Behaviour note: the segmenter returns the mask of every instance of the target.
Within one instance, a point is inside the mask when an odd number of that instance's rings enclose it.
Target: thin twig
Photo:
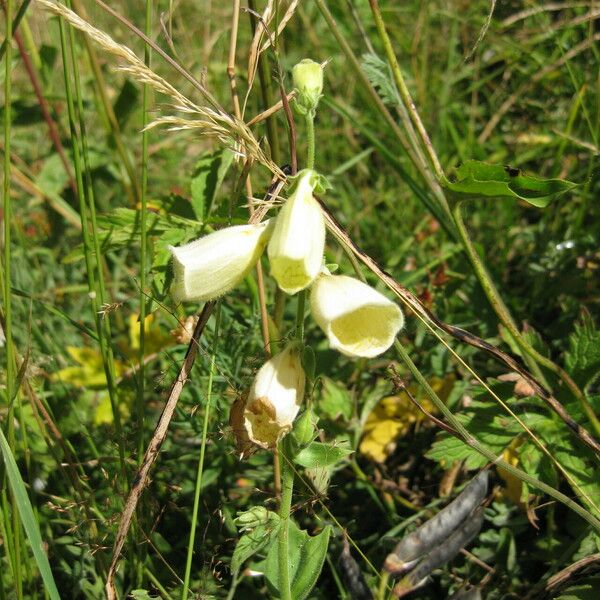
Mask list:
[[[186,383],[189,379],[191,371],[199,349],[199,341],[214,307],[215,302],[207,302],[200,314],[185,356],[184,361],[177,376],[172,385],[167,401],[144,456],[142,463],[129,492],[121,517],[114,545],[112,558],[107,577],[105,588],[108,600],[116,600],[117,596],[114,584],[114,579],[121,552],[124,544],[139,500],[148,480],[149,471],[156,460],[168,431],[169,426],[180,396]]]

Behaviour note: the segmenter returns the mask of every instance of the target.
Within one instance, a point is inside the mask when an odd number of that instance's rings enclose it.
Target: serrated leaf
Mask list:
[[[326,467],[335,464],[353,452],[351,449],[318,442],[313,442],[298,452],[294,458],[294,462],[306,468],[311,468]]]
[[[312,537],[305,531],[299,529],[294,522],[290,519],[288,537],[288,564],[291,586],[291,597],[295,600],[303,600],[308,597],[320,574],[326,557],[332,527],[328,526],[316,536]],[[263,566],[265,577],[275,597],[280,597],[278,544],[272,544]]]
[[[455,196],[462,199],[505,198],[522,200],[539,208],[544,208],[557,196],[575,187],[574,183],[559,179],[543,179],[523,174],[521,170],[507,166],[490,164],[473,160],[468,160],[456,170],[455,177],[451,180],[444,178],[442,182],[443,186]]]
[[[576,325],[575,330],[569,338],[570,349],[566,356],[566,364],[568,372],[578,385],[584,387],[595,378],[600,371],[600,331],[596,329],[594,324],[590,317],[585,317],[580,325]]]
[[[361,66],[373,86],[378,92],[385,104],[390,105],[396,105],[401,103],[400,97],[394,82],[393,81],[388,63],[375,54],[369,53],[362,56]]]
[[[191,179],[191,203],[197,218],[201,220],[211,213],[216,194],[221,185],[226,174],[232,163],[233,157],[233,152],[227,149],[223,149],[201,157],[196,164]]]

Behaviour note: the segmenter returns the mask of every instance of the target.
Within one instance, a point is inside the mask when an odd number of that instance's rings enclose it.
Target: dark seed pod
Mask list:
[[[484,470],[477,475],[451,503],[413,532],[401,540],[392,553],[388,555],[384,564],[384,568],[393,575],[399,575],[408,570],[412,565],[414,560],[420,557],[444,541],[456,528],[460,526],[475,508],[481,504],[487,493],[488,485],[488,471]]]
[[[463,547],[473,540],[480,531],[483,521],[483,507],[480,507],[465,520],[463,524],[454,531],[449,537],[423,558],[413,570],[409,573],[395,586],[393,591],[396,597],[400,598],[414,589],[419,585],[432,573],[432,571],[453,559]]]
[[[344,537],[344,545],[338,561],[339,568],[344,582],[352,600],[373,600],[373,594],[367,586],[362,573],[356,561],[351,555],[348,542]]]

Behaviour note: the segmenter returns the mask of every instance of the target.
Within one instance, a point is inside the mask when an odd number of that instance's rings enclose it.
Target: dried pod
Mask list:
[[[339,557],[338,562],[339,568],[345,585],[350,596],[354,600],[373,600],[373,594],[366,584],[364,577],[356,561],[353,557],[350,552],[349,544],[346,537],[344,537],[343,549]]]
[[[383,567],[389,572],[395,575],[399,575],[406,571],[413,565],[414,561],[441,543],[456,529],[460,526],[476,507],[480,505],[487,493],[488,485],[488,471],[484,470],[477,475],[451,503],[413,532],[401,540],[392,553],[388,555]]]
[[[463,547],[473,540],[480,531],[483,521],[483,507],[480,507],[465,519],[463,524],[459,527],[444,541],[439,542],[436,548],[424,557],[413,570],[404,577],[393,589],[394,595],[399,598],[412,591],[426,580],[432,571],[453,559]]]

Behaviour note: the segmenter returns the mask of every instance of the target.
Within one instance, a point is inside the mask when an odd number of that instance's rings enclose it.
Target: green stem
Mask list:
[[[304,337],[304,322],[305,310],[306,294],[306,290],[303,290],[298,293],[298,300],[296,320],[295,337],[300,341],[302,341]]]
[[[307,146],[307,157],[306,164],[305,168],[310,169],[314,169],[315,159],[315,139],[314,122],[315,114],[312,110],[307,112],[305,119],[306,124]]]
[[[204,414],[201,445],[195,488],[194,501],[190,531],[183,587],[181,599],[186,600],[188,596],[194,545],[202,487],[202,482],[206,444],[211,407],[212,397],[212,388],[214,376],[220,325],[220,304],[217,304],[215,311],[215,318],[214,341],[208,377],[206,397],[206,405]]]
[[[439,160],[415,106],[403,76],[389,37],[386,30],[384,21],[379,7],[378,0],[369,0],[378,33],[382,41],[391,70],[402,101],[400,115],[411,140],[415,148],[420,152],[420,146],[415,134],[415,130],[419,137],[421,145],[426,151],[437,178],[441,180],[444,174]],[[448,206],[446,201],[444,208],[448,213]]]
[[[137,403],[138,449],[138,465],[142,463],[144,451],[144,386],[145,364],[144,358],[145,352],[146,289],[147,253],[147,192],[148,170],[148,132],[145,128],[148,121],[148,109],[150,101],[150,87],[144,84],[142,103],[142,141],[141,174],[140,259],[140,289],[139,332],[140,336],[138,360]],[[149,37],[152,24],[152,4],[151,0],[146,0],[145,32]],[[150,67],[151,51],[150,45],[145,44],[145,65]]]
[[[63,19],[59,17],[59,24],[64,78],[75,171],[81,221],[86,269],[90,299],[102,357],[118,444],[120,465],[123,483],[127,481],[124,447],[116,387],[116,376],[112,351],[110,344],[110,330],[109,319],[100,314],[101,305],[104,304],[105,293],[101,269],[101,255],[95,223],[95,213],[93,193],[90,177],[90,170],[85,168],[88,163],[87,146],[83,116],[83,107],[78,66],[75,60],[75,40],[73,30],[69,29],[70,54],[68,50],[67,37]],[[73,71],[76,95],[74,99],[68,68],[69,53]],[[78,116],[81,130],[78,136],[76,125],[76,115]],[[97,269],[99,280],[97,285],[95,275]],[[86,169],[86,184],[82,177]],[[77,100],[77,112],[75,106]],[[90,216],[88,221],[88,211]]]
[[[557,490],[510,464],[486,448],[476,439],[466,429],[434,391],[412,360],[404,347],[396,340],[394,347],[399,355],[432,402],[463,441],[494,464],[499,466],[520,480],[552,497],[575,512],[600,533],[600,520],[584,508]]]
[[[387,571],[383,571],[382,575],[381,575],[377,592],[377,600],[385,600],[388,596],[388,583],[390,575]]]
[[[454,209],[453,214],[455,225],[464,248],[468,256],[477,278],[485,294],[501,322],[506,328],[515,342],[521,350],[524,358],[529,367],[545,386],[549,387],[538,365],[543,366],[557,375],[567,386],[580,403],[596,432],[600,435],[600,423],[593,409],[580,389],[567,373],[560,366],[541,354],[524,339],[508,309],[479,256],[467,231],[462,214],[462,208],[463,202],[458,202]]]
[[[6,416],[8,441],[11,449],[15,449],[14,423],[14,399],[17,393],[16,386],[15,351],[12,333],[11,272],[11,232],[12,210],[10,193],[11,167],[10,159],[12,114],[11,110],[12,32],[13,0],[7,0],[5,8],[5,23],[7,44],[5,52],[4,93],[5,102],[4,114],[3,207],[4,258],[2,284],[4,311],[4,321],[3,326],[5,337],[6,355],[6,403],[9,411]],[[23,585],[21,569],[21,530],[18,511],[11,491],[12,503],[3,493],[4,516],[7,532],[13,534],[12,554],[12,566],[16,595],[20,600],[23,596]],[[12,504],[12,523],[8,518],[7,507]],[[11,555],[7,547],[7,556]],[[6,476],[2,470],[2,477]]]
[[[278,446],[282,477],[282,485],[280,506],[279,510],[280,524],[278,543],[279,583],[279,593],[282,600],[292,600],[290,576],[289,571],[289,524],[293,491],[294,479],[294,471],[291,467],[285,454],[282,442]]]

